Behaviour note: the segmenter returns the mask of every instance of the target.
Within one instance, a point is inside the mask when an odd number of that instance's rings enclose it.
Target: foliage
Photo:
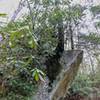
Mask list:
[[[32,71],[32,75],[36,81],[39,81],[39,79],[43,81],[44,81],[42,77],[44,77],[45,76],[43,72],[40,70],[36,68],[32,70],[30,71]]]
[[[33,94],[35,93],[36,89],[36,88],[35,84],[30,81],[31,82],[24,81],[26,80],[22,80],[19,78],[13,78],[15,79],[10,79],[8,83],[9,85],[9,89],[10,91],[8,92],[13,92],[13,93],[25,96],[30,96],[28,95]],[[34,85],[33,86],[33,84],[34,84]],[[33,93],[33,92],[34,92],[34,93]]]
[[[100,5],[95,6],[91,7],[90,11],[91,10],[93,14],[94,15],[99,14],[100,12]]]
[[[88,35],[82,35],[81,38],[82,38],[88,42],[89,44],[89,42],[95,44],[100,44],[100,36],[97,35],[97,33],[92,33]]]
[[[99,85],[100,80],[97,81],[97,78],[96,78],[93,80],[90,75],[78,73],[77,77],[75,79],[70,87],[69,92],[70,93],[74,94],[72,93],[78,93],[82,96],[89,96],[91,92],[92,94],[93,92],[93,91],[98,89],[99,88],[95,86],[98,86],[96,84],[98,83]],[[97,92],[98,97],[99,95],[97,90]],[[96,76],[98,76],[97,74]]]
[[[77,92],[83,93],[83,95],[88,95],[88,91],[85,89],[91,89],[92,85],[92,81],[90,79],[88,75],[78,75],[71,86],[71,88],[75,94]],[[86,94],[86,92],[87,92],[87,93]]]
[[[71,34],[74,30],[72,29],[72,32],[66,29],[66,25],[68,29],[71,26],[73,29],[73,26],[76,27],[80,20],[83,15],[83,11],[84,9],[79,5],[77,5],[71,6],[69,0],[54,0],[56,1],[50,0],[42,0],[40,3],[40,0],[29,0],[29,5],[27,5],[30,13],[25,15],[21,20],[18,20],[14,22],[10,22],[4,27],[0,29],[0,32],[3,38],[3,40],[0,44],[0,56],[1,54],[0,61],[0,66],[2,66],[2,68],[0,69],[3,74],[3,76],[5,79],[4,81],[8,79],[9,79],[8,84],[8,91],[10,92],[7,96],[10,98],[7,100],[17,100],[21,98],[21,100],[24,100],[23,95],[30,95],[33,91],[34,93],[34,87],[40,80],[44,81],[43,79],[46,75],[42,72],[46,72],[44,62],[48,55],[53,55],[56,47],[59,41],[58,40],[58,24],[63,24],[63,31],[65,35],[66,33]],[[85,85],[85,78],[83,78],[83,82],[81,86]],[[20,97],[15,96],[16,93],[21,95]],[[60,6],[64,4],[64,7]],[[77,89],[77,85],[75,88]],[[33,7],[30,6],[33,5]]]
[[[100,25],[100,22],[97,22],[96,24],[96,28],[97,26],[99,29]]]
[[[8,15],[4,13],[0,13],[0,17],[6,17]]]
[[[2,35],[4,38],[2,42],[1,40],[0,49],[1,50],[0,52],[1,56],[0,61],[0,66],[4,66],[1,68],[0,69],[3,75],[4,81],[3,79],[2,82],[5,81],[7,82],[7,87],[5,88],[9,88],[5,91],[8,93],[6,96],[12,100],[12,98],[18,98],[17,96],[13,97],[14,93],[15,94],[23,96],[28,96],[34,92],[35,92],[36,88],[35,89],[36,81],[40,81],[35,78],[34,78],[33,74],[35,74],[36,73],[31,71],[37,67],[37,75],[39,75],[39,79],[41,76],[41,78],[43,82],[44,73],[40,70],[38,70],[38,69],[40,66],[40,64],[38,60],[38,54],[36,54],[36,51],[37,45],[35,40],[34,37],[31,36],[29,28],[22,22],[12,22],[14,23],[10,23],[5,27],[1,29]],[[9,97],[9,94],[11,95],[13,95]],[[40,77],[41,72],[42,74]],[[8,81],[6,80],[9,79]],[[19,98],[20,100],[20,97]]]

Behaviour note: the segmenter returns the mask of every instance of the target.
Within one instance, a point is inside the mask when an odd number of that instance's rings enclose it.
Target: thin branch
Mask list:
[[[11,23],[13,20],[14,22],[17,16],[23,8],[24,4],[26,0],[22,1],[23,0],[20,0],[18,7],[14,12],[13,16],[11,18]]]

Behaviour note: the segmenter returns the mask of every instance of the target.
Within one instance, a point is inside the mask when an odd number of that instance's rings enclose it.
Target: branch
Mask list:
[[[22,9],[26,0],[22,1],[23,0],[20,0],[18,7],[14,12],[13,16],[11,17],[11,21],[14,21],[19,13]]]

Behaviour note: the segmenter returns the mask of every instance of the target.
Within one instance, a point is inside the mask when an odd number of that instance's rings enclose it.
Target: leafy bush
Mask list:
[[[30,83],[24,80],[21,80],[20,78],[16,78],[14,79],[10,79],[8,85],[9,83],[9,92],[13,92],[13,93],[25,96],[27,96],[31,94],[33,94],[33,91],[35,94],[36,85],[34,83],[30,82]]]
[[[99,14],[100,14],[100,5],[95,6],[91,7],[91,9],[90,9],[94,15]]]
[[[100,86],[99,83],[100,85],[100,79],[99,81],[100,78],[96,78],[100,76],[98,74],[97,72],[94,76],[94,80],[93,77],[91,79],[91,75],[83,74],[78,73],[77,77],[75,79],[69,89],[69,94],[71,95],[76,94],[80,95],[84,97],[86,96],[90,96],[91,93],[94,93],[95,90],[95,93],[98,93],[95,95],[99,96],[99,91],[100,91],[98,86]]]

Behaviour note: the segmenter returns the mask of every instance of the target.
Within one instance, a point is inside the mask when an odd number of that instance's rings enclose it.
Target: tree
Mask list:
[[[65,40],[65,34],[68,39],[70,40],[67,42],[71,42],[71,48],[67,48],[70,49],[74,49],[75,47],[74,42],[74,31],[78,26],[80,18],[81,20],[83,10],[81,6],[79,5],[72,6],[70,1],[58,0],[52,1],[54,0],[41,0],[43,1],[37,0],[28,0],[24,1],[25,5],[29,10],[29,13],[24,16],[22,20],[14,20],[16,14],[14,15],[14,19],[8,23],[5,27],[0,29],[2,32],[4,37],[4,45],[1,45],[1,47],[6,53],[2,55],[1,59],[2,65],[6,64],[7,72],[7,73],[13,77],[19,77],[29,82],[30,82],[32,77],[33,79],[32,82],[34,83],[41,78],[41,73],[40,69],[41,70],[45,72],[47,71],[47,74],[51,82],[52,83],[56,78],[61,68],[61,66],[59,60],[64,50]],[[44,65],[44,63],[46,62],[47,67],[45,70]],[[17,13],[21,10],[16,10],[18,11]],[[15,79],[14,79],[16,81],[20,81]],[[19,4],[19,8],[21,7]],[[43,73],[42,77],[44,77]],[[39,72],[39,74],[36,73]]]

